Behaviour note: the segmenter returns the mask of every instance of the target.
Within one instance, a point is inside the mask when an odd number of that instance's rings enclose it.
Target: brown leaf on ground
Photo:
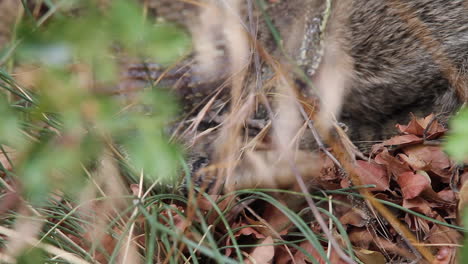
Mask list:
[[[378,164],[373,163],[359,160],[355,162],[357,163],[356,170],[362,185],[372,184],[376,186],[375,188],[371,188],[372,191],[386,191],[389,187],[390,178],[388,177],[387,172],[384,167]]]
[[[429,233],[427,235],[427,242],[433,244],[443,244],[457,246],[458,244],[461,240],[462,236],[459,231],[456,230],[445,226],[434,224],[431,229]],[[435,217],[433,218],[441,222],[447,222],[439,215]]]
[[[403,173],[410,171],[412,171],[411,169],[406,162],[402,161],[395,157],[391,155],[390,154],[386,148],[383,151],[377,155],[374,160],[377,164],[385,165],[387,167],[387,171],[392,174],[394,178],[396,178]]]
[[[410,121],[408,125],[403,125],[397,124],[396,126],[402,133],[409,134],[417,135],[423,137],[425,132],[427,139],[432,139],[437,137],[441,135],[448,130],[445,128],[435,119],[434,114],[432,114],[424,118],[417,118],[413,116],[412,120]]]
[[[413,199],[404,199],[402,204],[405,208],[418,212],[427,216],[432,217],[434,216],[433,211],[428,201],[420,197],[417,197]]]
[[[261,244],[256,247],[255,248],[250,254],[248,259],[246,259],[246,263],[267,264],[271,263],[272,260],[275,254],[275,249],[273,244],[273,240],[271,236],[268,236],[263,240]]]
[[[423,136],[424,130],[424,129],[414,116],[413,115],[413,119],[406,125],[397,124],[396,126],[400,131],[402,133],[406,134],[410,134],[419,136]]]
[[[457,196],[453,190],[449,188],[445,188],[445,189],[438,192],[438,197],[447,202],[452,203],[454,204],[457,200]]]
[[[430,115],[424,118],[419,120],[420,125],[426,130],[426,133],[427,139],[433,139],[445,133],[447,130],[443,125],[439,123],[437,119],[435,118],[434,114],[430,114]]]
[[[452,174],[449,170],[451,169],[452,163],[446,154],[442,150],[439,146],[428,146],[418,145],[416,146],[410,146],[403,149],[403,152],[409,157],[404,161],[408,161],[408,164],[415,170],[424,170],[431,171],[435,174],[441,177],[441,182],[448,183]]]
[[[431,182],[430,178],[426,175],[422,175],[421,173],[415,173],[410,171],[402,173],[398,176],[397,181],[401,189],[402,193],[404,199],[412,199],[420,196],[422,192],[428,189],[432,189]]]
[[[377,251],[374,251],[366,249],[357,249],[359,250],[355,250],[355,253],[358,258],[364,263],[381,264],[385,264],[386,262],[386,260],[383,254]]]
[[[392,138],[385,141],[383,143],[384,146],[399,146],[401,147],[411,145],[418,144],[423,142],[423,139],[417,136],[412,134],[407,134],[409,135],[403,135],[392,137]]]

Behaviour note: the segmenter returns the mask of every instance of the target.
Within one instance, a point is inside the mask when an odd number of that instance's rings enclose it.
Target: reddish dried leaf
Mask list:
[[[408,160],[413,161],[412,166],[414,170],[422,169],[426,169],[431,171],[437,175],[441,177],[442,181],[446,183],[450,180],[451,174],[450,169],[452,164],[447,155],[443,152],[441,148],[437,146],[427,146],[419,145],[417,146],[410,146],[403,149],[404,153],[409,157]],[[421,164],[425,164],[423,167],[419,168],[418,165],[423,165]]]
[[[275,250],[273,244],[273,240],[271,236],[265,238],[261,244],[261,245],[257,246],[252,252],[249,259],[246,259],[246,263],[268,264],[273,258],[275,254]]]
[[[424,199],[420,197],[417,197],[413,199],[407,199],[403,200],[403,202],[402,206],[404,207],[431,217],[434,215],[431,207],[429,203]]]
[[[417,136],[412,134],[407,134],[409,135],[402,135],[393,137],[390,139],[383,142],[384,145],[387,146],[404,146],[416,144],[423,142],[423,139]]]
[[[375,157],[374,161],[379,164],[384,165],[386,166],[388,171],[395,177],[405,172],[411,171],[411,169],[406,162],[401,161],[391,155],[390,154],[387,149],[385,149]]]
[[[434,117],[434,114],[430,114],[430,115],[424,118],[417,118],[413,116],[412,120],[410,121],[408,125],[401,125],[399,123],[396,127],[403,133],[416,135],[421,137],[426,133],[427,139],[431,139],[436,138],[446,132],[447,129],[442,126]]]
[[[413,119],[407,124],[409,125],[403,125],[397,124],[396,127],[403,133],[420,136],[423,136],[424,130],[424,129],[421,125],[416,119],[414,116]]]
[[[431,184],[430,178],[427,176],[412,172],[406,172],[398,175],[397,181],[401,189],[404,199],[412,199],[418,197],[424,190],[428,189],[432,189]]]
[[[421,159],[416,155],[409,155],[409,156],[402,153],[397,155],[399,159],[405,162],[414,170],[425,170],[428,166],[428,165],[425,161]]]
[[[371,190],[375,191],[384,191],[388,189],[390,180],[384,167],[380,165],[360,160],[357,161],[356,172],[361,180],[361,184],[373,184],[377,186]]]
[[[437,193],[439,198],[440,198],[445,201],[452,203],[454,203],[457,199],[457,197],[453,190],[447,188],[443,190],[442,190]]]
[[[421,125],[426,131],[427,140],[428,139],[433,139],[438,137],[446,132],[447,130],[444,126],[439,123],[437,119],[434,119],[434,114],[432,114],[418,121]]]

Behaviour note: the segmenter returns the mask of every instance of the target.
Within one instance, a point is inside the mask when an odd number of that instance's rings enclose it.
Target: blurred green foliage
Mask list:
[[[447,141],[445,145],[445,149],[452,158],[459,162],[468,162],[468,108],[464,108],[454,117],[453,117],[450,123],[450,132],[448,136]]]
[[[123,111],[115,98],[97,95],[93,87],[117,85],[118,54],[152,60],[162,64],[171,62],[188,51],[190,41],[184,31],[170,24],[150,23],[142,15],[142,8],[131,0],[108,1],[108,6],[96,5],[97,1],[73,1],[41,24],[30,16],[25,16],[17,31],[17,37],[21,43],[14,52],[15,64],[32,65],[38,69],[32,93],[19,88],[9,73],[0,70],[0,86],[10,93],[0,93],[0,143],[12,147],[17,153],[17,166],[14,173],[20,178],[24,194],[33,205],[43,205],[49,192],[58,189],[69,195],[79,193],[84,184],[84,168],[94,166],[109,145],[116,142],[125,147],[132,162],[131,166],[137,174],[143,171],[146,178],[151,181],[171,179],[176,173],[181,154],[177,146],[169,142],[168,137],[164,130],[176,111],[175,102],[169,95],[158,89],[149,89],[141,94],[142,103],[150,110],[145,112],[129,109]]]

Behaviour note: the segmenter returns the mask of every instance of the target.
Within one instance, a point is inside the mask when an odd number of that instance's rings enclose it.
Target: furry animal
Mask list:
[[[366,151],[371,145],[389,137],[395,131],[394,124],[407,122],[411,113],[421,116],[434,112],[444,123],[466,100],[468,49],[468,0],[414,0],[410,1],[396,0],[280,0],[269,2],[266,7],[255,6],[249,1],[242,1],[238,16],[240,25],[268,52],[286,64],[298,64],[316,87],[316,91],[298,80],[304,94],[319,96],[321,103],[321,113],[318,118],[325,120],[332,114],[347,127],[349,137],[361,150]],[[191,28],[201,21],[211,21],[202,35],[205,39],[217,40],[216,47],[222,51],[214,63],[216,72],[208,78],[199,74],[195,63],[181,71],[174,70],[166,77],[182,95],[182,104],[192,106],[204,100],[214,90],[214,86],[222,84],[229,76],[230,67],[228,43],[223,35],[223,22],[213,17],[207,18],[203,4],[214,4],[227,13],[232,8],[223,1],[205,1],[198,7],[184,1],[160,0],[153,3],[153,12],[158,16]],[[266,81],[272,76],[272,70],[262,61],[256,60],[254,55],[245,80],[247,86],[259,81]],[[148,74],[138,75],[138,67],[133,67],[130,75],[137,79]],[[275,37],[275,28],[283,39],[279,42]],[[199,96],[192,96],[194,89]]]

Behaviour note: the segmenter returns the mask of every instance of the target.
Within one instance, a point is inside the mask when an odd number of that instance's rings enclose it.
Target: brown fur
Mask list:
[[[323,0],[280,0],[267,6],[266,11],[284,40],[281,48],[272,36],[264,15],[257,8],[249,15],[247,7],[241,24],[247,25],[246,30],[268,52],[285,64],[297,64],[308,74],[317,89],[312,91],[309,85],[302,85],[303,93],[319,95],[322,103],[319,121],[328,120],[329,114],[333,114],[348,127],[348,136],[363,150],[395,133],[394,124],[407,122],[411,113],[422,116],[435,111],[444,122],[466,99],[466,89],[468,53],[468,0],[334,0],[325,32],[318,31],[325,5]],[[183,82],[178,85],[186,105],[194,105],[193,98],[184,96],[194,89],[204,98],[229,75],[229,43],[220,41],[218,46],[222,51],[216,61],[219,66],[214,78],[206,79],[197,73],[197,64],[192,64],[188,71],[184,70]],[[171,0],[159,0],[155,6],[156,14],[191,28],[196,29],[197,14],[208,1],[197,5]],[[257,60],[254,54],[245,87],[258,87],[259,80],[267,81],[274,73],[265,61]],[[222,38],[222,27],[213,27],[212,36]],[[256,115],[266,119],[265,111],[258,111]],[[324,32],[324,39],[320,38]]]

